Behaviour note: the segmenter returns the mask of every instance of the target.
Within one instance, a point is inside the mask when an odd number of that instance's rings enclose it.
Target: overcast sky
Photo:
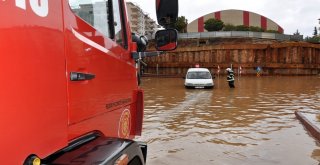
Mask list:
[[[284,28],[284,34],[292,34],[298,29],[300,33],[304,35],[304,37],[308,36],[312,36],[315,26],[319,27],[320,9],[320,0],[219,0],[179,0],[179,16],[184,16],[188,19],[188,23],[190,23],[194,20],[201,16],[217,11],[229,9],[235,9],[251,11],[269,18]],[[147,13],[156,21],[155,6],[155,0],[126,0],[133,2],[137,4]]]

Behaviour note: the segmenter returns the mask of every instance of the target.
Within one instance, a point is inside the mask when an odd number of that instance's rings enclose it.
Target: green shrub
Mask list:
[[[207,20],[203,23],[205,24],[204,28],[208,31],[218,31],[222,30],[224,26],[224,22],[220,21],[222,20],[217,20],[213,18]]]

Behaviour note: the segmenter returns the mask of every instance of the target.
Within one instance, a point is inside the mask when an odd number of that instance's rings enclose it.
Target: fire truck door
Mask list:
[[[112,111],[114,111],[118,104],[111,104],[116,103],[128,104],[131,102],[132,92],[136,85],[134,63],[129,60],[129,52],[126,48],[127,43],[123,27],[120,13],[121,9],[121,5],[118,0],[97,0],[93,1],[81,0],[76,1],[70,0],[65,6],[65,20],[66,42],[67,66],[69,105],[69,125],[74,125],[80,123],[85,123],[90,120],[98,120],[94,122],[98,128],[103,127],[108,127],[106,120],[98,117]],[[107,120],[110,124],[115,123],[119,120],[111,117]],[[113,15],[110,15],[110,11],[113,11]],[[111,19],[114,23],[110,24]],[[85,128],[89,130],[94,128]],[[102,121],[104,125],[101,125]]]

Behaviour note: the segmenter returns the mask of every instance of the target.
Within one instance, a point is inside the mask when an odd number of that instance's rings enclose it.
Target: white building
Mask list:
[[[156,22],[152,19],[149,16],[149,15],[144,12],[143,11],[138,5],[131,2],[127,2],[127,11],[131,29],[132,32],[137,34],[146,36],[149,39],[151,39],[160,26],[156,24]]]

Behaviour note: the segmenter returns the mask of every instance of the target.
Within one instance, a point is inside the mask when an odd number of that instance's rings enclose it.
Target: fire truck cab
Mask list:
[[[141,135],[143,119],[143,92],[138,85],[137,66],[137,41],[133,42],[126,12],[126,5],[124,0],[1,0],[0,5],[0,69],[1,73],[0,82],[0,129],[2,133],[0,137],[0,164],[23,164],[27,165],[58,164],[145,164],[147,149],[146,145],[132,140],[136,135]],[[163,20],[161,24],[168,24],[175,20],[178,12],[178,0],[156,0],[158,19]],[[177,46],[176,42],[177,34],[170,39],[163,37],[174,30],[163,30],[155,40],[161,42],[162,50],[171,50]],[[175,5],[175,11],[169,11],[164,7],[168,5]]]

